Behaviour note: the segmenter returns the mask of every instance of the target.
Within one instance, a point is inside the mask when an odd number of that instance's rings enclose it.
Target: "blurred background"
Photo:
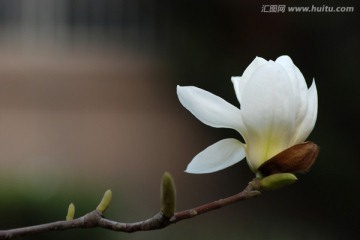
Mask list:
[[[179,104],[176,94],[176,85],[194,85],[207,90],[238,106],[230,78],[241,74],[256,55],[274,60],[282,54],[289,55],[302,72],[309,85],[315,77],[319,95],[319,114],[315,129],[309,138],[321,147],[319,158],[309,173],[300,176],[296,184],[279,190],[264,193],[261,197],[232,205],[196,218],[182,222],[159,231],[128,234],[111,232],[102,229],[74,230],[48,233],[24,239],[180,239],[303,239],[354,239],[360,232],[356,220],[360,213],[360,197],[357,179],[360,168],[358,140],[359,128],[360,83],[355,74],[359,68],[359,21],[354,1],[316,3],[312,1],[291,2],[286,6],[355,6],[355,13],[261,13],[263,6],[285,4],[280,1],[255,1],[248,4],[230,0],[191,1],[131,0],[10,0],[2,0],[0,4],[0,202],[0,230],[56,221],[64,218],[70,201],[75,204],[78,216],[94,210],[106,189],[111,188],[114,196],[106,217],[123,222],[141,221],[158,212],[160,181],[163,171],[170,171],[175,179],[178,193],[178,209],[182,210],[234,194],[242,190],[253,177],[245,161],[217,173],[205,175],[191,175],[183,172],[192,157],[209,145],[226,137],[241,137],[232,130],[211,128],[202,124]]]

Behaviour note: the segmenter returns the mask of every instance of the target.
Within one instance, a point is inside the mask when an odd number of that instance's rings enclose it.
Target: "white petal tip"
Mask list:
[[[238,83],[241,79],[241,77],[239,76],[233,76],[232,75],[231,80],[234,85]]]
[[[182,86],[178,85],[176,87],[177,92],[182,88],[184,88]]]

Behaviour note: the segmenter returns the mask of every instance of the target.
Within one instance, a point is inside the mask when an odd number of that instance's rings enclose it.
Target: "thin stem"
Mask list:
[[[207,212],[212,211],[236,202],[246,200],[257,196],[261,194],[259,186],[258,180],[254,178],[243,191],[232,196],[205,204],[194,208],[178,212],[176,212],[171,218],[167,217],[160,212],[154,216],[146,220],[133,223],[121,223],[104,218],[101,211],[95,210],[79,218],[72,220],[66,220],[33,226],[0,231],[0,239],[11,239],[24,236],[47,232],[71,229],[76,228],[92,228],[99,227],[115,231],[127,232],[129,233],[139,231],[149,231],[163,228],[180,221],[198,216]]]
[[[260,191],[254,190],[252,191],[243,191],[239,193],[229,197],[222,199],[196,207],[192,209],[187,210],[175,213],[173,217],[171,219],[171,223],[174,223],[179,221],[197,216],[204,213],[218,209],[233,203],[236,202],[252,198],[257,196],[260,195]]]

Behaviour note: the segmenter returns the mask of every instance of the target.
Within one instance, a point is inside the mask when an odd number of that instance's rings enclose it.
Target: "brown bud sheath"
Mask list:
[[[295,145],[281,152],[262,164],[258,169],[263,175],[267,176],[272,174],[281,173],[298,173],[298,172],[302,173],[308,171],[315,161],[317,157],[319,152],[319,147],[314,143],[310,141]]]

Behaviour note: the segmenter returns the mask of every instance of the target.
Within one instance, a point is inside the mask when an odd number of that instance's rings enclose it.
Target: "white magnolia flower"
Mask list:
[[[237,98],[240,103],[241,107],[236,107],[207,91],[192,86],[182,87],[177,85],[177,93],[181,104],[201,121],[210,126],[220,128],[232,128],[239,132],[244,139],[245,143],[232,138],[222,140],[210,146],[195,156],[188,166],[185,172],[194,173],[210,173],[226,168],[240,161],[245,157],[252,171],[256,173],[259,166],[272,157],[294,145],[304,142],[313,129],[316,121],[318,104],[315,81],[308,89],[303,75],[288,56],[282,56],[273,61],[268,61],[257,56],[246,69],[241,77],[231,77]]]

